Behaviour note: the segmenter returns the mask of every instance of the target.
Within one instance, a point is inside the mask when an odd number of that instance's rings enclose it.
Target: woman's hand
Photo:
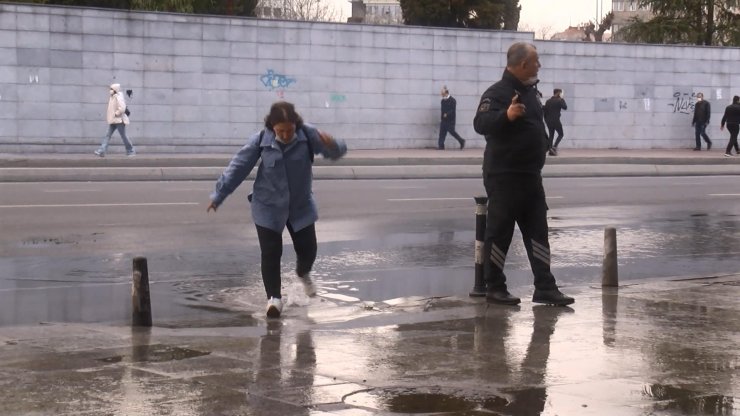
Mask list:
[[[318,133],[321,140],[324,146],[329,149],[336,149],[337,145],[332,136],[327,133],[324,132],[319,130]]]
[[[215,212],[217,212],[218,206],[212,201],[210,201],[207,208],[207,212],[209,212],[212,210]]]

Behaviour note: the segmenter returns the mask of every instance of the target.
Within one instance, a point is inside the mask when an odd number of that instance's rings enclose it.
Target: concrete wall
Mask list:
[[[258,128],[271,103],[282,98],[295,103],[305,119],[347,141],[351,149],[436,147],[440,86],[447,85],[458,102],[458,131],[469,140],[469,147],[483,147],[483,140],[470,127],[480,94],[499,77],[503,69],[507,47],[516,40],[533,41],[531,33],[300,22],[7,4],[0,3],[0,152],[88,152],[95,148],[106,128],[104,117],[107,100],[107,85],[115,81],[134,91],[129,103],[132,113],[129,134],[140,152],[231,152]],[[566,136],[560,148],[658,148],[693,147],[693,130],[690,125],[693,94],[701,90],[713,105],[712,136],[719,136],[719,117],[733,94],[740,94],[740,73],[730,67],[740,61],[740,49],[537,41],[542,63],[540,88],[547,99],[553,87],[564,88],[569,108],[563,115]]]

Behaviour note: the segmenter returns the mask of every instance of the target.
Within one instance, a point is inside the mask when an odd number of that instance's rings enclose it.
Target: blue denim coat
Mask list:
[[[251,137],[246,145],[237,152],[217,182],[215,190],[209,198],[218,206],[244,181],[261,158],[262,162],[258,168],[251,199],[252,216],[255,224],[281,233],[289,220],[295,232],[314,223],[318,218],[317,208],[312,194],[312,164],[308,142],[310,139],[313,152],[333,160],[341,158],[347,151],[346,143],[336,139],[337,146],[334,150],[325,147],[314,127],[304,124],[303,128],[296,130],[296,137],[282,150],[276,141],[274,132],[265,128],[261,141],[259,131]]]

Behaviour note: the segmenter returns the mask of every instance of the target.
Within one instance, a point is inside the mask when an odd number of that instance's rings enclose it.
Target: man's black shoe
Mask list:
[[[508,305],[516,305],[521,302],[520,298],[516,297],[512,295],[506,290],[497,290],[495,291],[488,291],[486,294],[486,298],[487,302],[492,303]]]
[[[712,141],[708,141],[707,144],[707,151],[711,150],[712,145]]]
[[[460,146],[460,150],[463,150],[465,146],[466,142],[465,139],[461,139]]]
[[[696,148],[694,148],[693,151],[699,151],[702,149],[698,147]]]
[[[561,293],[558,289],[544,290],[539,290],[535,289],[532,300],[534,303],[538,303],[562,306],[569,305],[574,303],[574,299]]]

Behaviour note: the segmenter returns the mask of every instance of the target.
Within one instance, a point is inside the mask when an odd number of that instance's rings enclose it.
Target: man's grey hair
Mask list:
[[[526,60],[529,55],[531,49],[537,50],[535,46],[529,43],[525,42],[516,42],[509,47],[507,54],[507,67],[515,67],[519,65]]]

